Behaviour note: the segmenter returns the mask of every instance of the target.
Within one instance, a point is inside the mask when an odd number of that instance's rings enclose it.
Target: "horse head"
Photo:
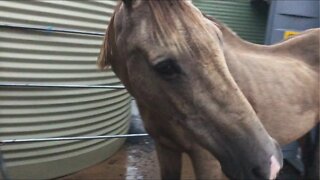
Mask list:
[[[282,165],[282,155],[279,146],[266,131],[252,107],[241,91],[228,70],[223,51],[224,47],[222,35],[218,25],[208,19],[189,1],[164,1],[124,0],[117,8],[109,26],[106,37],[105,43],[101,50],[99,65],[104,67],[110,64],[117,75],[137,101],[149,108],[159,112],[179,124],[198,139],[199,144],[212,153],[220,162],[224,172],[229,178],[252,179],[274,179]]]

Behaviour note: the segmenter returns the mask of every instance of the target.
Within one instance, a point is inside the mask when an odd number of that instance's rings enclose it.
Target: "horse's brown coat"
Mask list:
[[[226,60],[230,71],[239,86],[257,113],[268,132],[281,144],[287,144],[297,139],[306,133],[319,122],[319,45],[320,29],[312,29],[284,42],[270,46],[257,45],[245,42],[233,34],[226,28],[221,26],[224,39]]]
[[[310,30],[287,41],[271,46],[265,46],[252,44],[242,40],[222,24],[212,19],[212,21],[203,21],[210,26],[217,35],[222,44],[227,69],[230,73],[270,135],[282,144],[286,144],[301,137],[315,125],[319,120],[319,29]],[[145,96],[143,100],[141,97],[137,96],[137,102],[147,130],[156,141],[159,158],[163,177],[178,178],[181,166],[181,153],[185,152],[189,154],[195,167],[196,176],[199,178],[219,178],[221,174],[211,170],[216,166],[219,171],[219,166],[213,156],[210,154],[198,144],[199,139],[195,138],[190,132],[185,130],[178,121],[172,120],[172,111],[165,112],[153,109],[144,103],[145,99],[152,98],[148,101],[158,98]],[[120,26],[114,25],[114,18],[112,18],[101,52],[98,63],[103,69],[106,65],[106,61],[111,64],[115,72],[134,96],[139,89],[131,85],[127,66],[128,62],[119,53],[116,37],[116,32],[121,31]],[[179,44],[181,37],[172,35],[170,30],[163,28],[160,34],[156,33],[154,37],[162,43],[166,43],[166,41],[161,42],[160,40],[169,36],[173,37],[171,43],[174,45]],[[205,68],[211,68],[210,62],[202,64],[198,63]],[[161,8],[161,4],[153,3],[154,8]],[[147,74],[148,70],[144,69],[138,69],[143,72]],[[119,6],[116,12],[121,10],[124,7]],[[223,71],[219,68],[213,66],[214,70],[218,70]],[[169,46],[173,45],[172,44],[161,44]],[[179,106],[184,106],[183,101]],[[124,15],[119,15],[119,19]],[[205,131],[203,137],[206,138]],[[179,50],[179,47],[173,46]],[[198,82],[193,85],[197,86]],[[200,48],[196,46],[195,49]]]

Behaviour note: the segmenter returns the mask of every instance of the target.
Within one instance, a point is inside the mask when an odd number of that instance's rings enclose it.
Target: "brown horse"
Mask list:
[[[116,9],[107,31],[98,62],[99,66],[103,68],[110,64],[117,75],[131,94],[135,97],[146,128],[155,141],[163,179],[179,179],[181,167],[181,154],[186,153],[191,157],[197,179],[209,179],[220,178],[214,169],[220,166],[214,157],[218,160],[226,177],[237,179],[274,179],[282,164],[282,155],[278,144],[273,138],[282,144],[286,144],[301,137],[307,132],[318,122],[319,114],[318,82],[319,72],[319,30],[311,30],[283,43],[272,46],[255,45],[242,40],[222,24],[208,19],[188,1],[123,0]]]

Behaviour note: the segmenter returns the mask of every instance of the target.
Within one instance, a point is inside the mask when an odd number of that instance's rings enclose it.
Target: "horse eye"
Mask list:
[[[180,68],[176,63],[174,60],[170,59],[166,59],[158,63],[154,66],[154,68],[157,72],[158,73],[165,78],[171,78],[181,73],[181,69]]]

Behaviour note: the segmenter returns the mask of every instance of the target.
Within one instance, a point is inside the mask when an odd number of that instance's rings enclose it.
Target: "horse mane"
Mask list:
[[[107,61],[109,57],[110,59],[112,55],[112,46],[110,42],[111,42],[111,32],[113,28],[114,16],[113,16],[110,21],[109,25],[107,29],[104,37],[102,47],[101,45],[100,51],[97,62],[98,67],[101,69],[105,69],[110,65],[110,61]]]
[[[100,51],[97,62],[97,66],[102,70],[102,69],[106,69],[110,66],[111,60],[114,56],[114,52],[115,53],[113,48],[115,48],[115,39],[114,24],[114,20],[115,14],[118,10],[120,7],[121,3],[119,3],[116,7],[114,12],[110,20],[110,22],[106,31]]]
[[[193,42],[204,42],[205,39],[210,38],[209,36],[206,36],[209,31],[207,27],[202,18],[201,12],[196,9],[192,9],[192,8],[188,1],[148,1],[149,6],[152,14],[153,20],[153,27],[152,37],[155,41],[159,42],[161,46],[170,47],[173,52],[180,52],[189,54],[194,51],[194,46],[192,49],[189,45],[193,38]],[[191,30],[201,32],[198,36],[194,36],[187,30]],[[189,40],[186,39],[184,35],[188,35]],[[194,44],[195,47],[199,44]],[[203,49],[204,47],[199,48],[197,49]]]
[[[151,38],[155,41],[159,42],[161,46],[169,47],[174,48],[176,52],[190,53],[195,51],[191,49],[189,43],[181,34],[181,27],[193,27],[191,29],[201,32],[199,36],[195,36],[189,35],[190,38],[194,39],[194,42],[203,42],[209,38],[210,40],[210,32],[202,18],[203,18],[203,14],[196,9],[192,9],[192,8],[188,3],[192,2],[180,1],[156,1],[150,0],[146,2],[150,9],[153,20],[152,22],[154,27],[151,33]],[[97,64],[100,69],[104,69],[108,67],[116,53],[115,48],[114,16],[120,8],[121,4],[119,2],[111,19],[105,35],[98,59]],[[223,24],[211,17],[205,16],[215,24],[218,28],[224,26]],[[212,51],[212,44],[206,44],[205,46],[197,47],[197,48],[202,50],[203,52],[206,47],[209,52]],[[196,47],[199,44],[195,44]],[[182,32],[185,33],[190,33],[188,32]]]
[[[225,24],[217,19],[209,15],[203,13],[203,16],[209,20],[213,23],[218,27],[220,31],[227,32],[231,34],[237,38],[240,39],[242,38],[236,34],[238,33],[235,32]]]

